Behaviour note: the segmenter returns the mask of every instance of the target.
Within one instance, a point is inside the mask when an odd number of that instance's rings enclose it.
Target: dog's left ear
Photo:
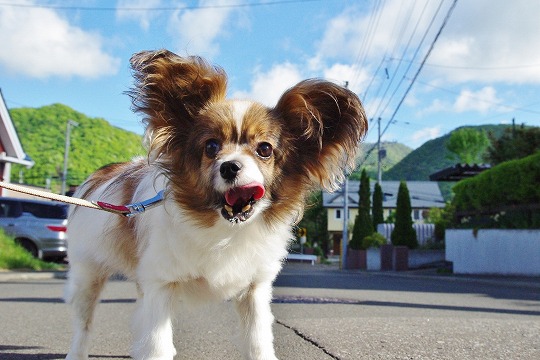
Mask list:
[[[362,105],[359,99],[354,93],[347,89],[327,81],[312,79],[301,82],[284,93],[273,110],[278,117],[284,122],[284,131],[288,139],[286,146],[293,147],[289,151],[289,158],[284,165],[289,173],[301,172],[313,182],[328,190],[335,190],[344,179],[344,172],[354,169],[359,143],[368,129],[366,116]]]

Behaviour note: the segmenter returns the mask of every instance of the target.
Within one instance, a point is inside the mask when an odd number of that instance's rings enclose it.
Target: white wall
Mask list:
[[[446,260],[453,262],[453,273],[472,274],[493,274],[516,275],[540,275],[540,230],[507,230],[491,229],[477,230],[476,237],[472,229],[460,230],[452,229],[446,231]]]

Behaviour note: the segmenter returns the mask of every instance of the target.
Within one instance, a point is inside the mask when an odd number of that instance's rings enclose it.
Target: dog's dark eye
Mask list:
[[[215,139],[211,139],[206,142],[205,147],[205,153],[207,157],[211,158],[215,158],[220,150],[220,143]]]
[[[256,151],[259,156],[263,158],[268,158],[272,155],[273,151],[272,145],[266,142],[263,142],[259,144]]]

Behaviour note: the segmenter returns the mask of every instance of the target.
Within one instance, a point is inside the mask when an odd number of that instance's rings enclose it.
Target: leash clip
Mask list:
[[[162,190],[157,193],[157,195],[149,199],[143,201],[130,204],[126,205],[120,205],[120,206],[107,203],[106,202],[96,201],[95,204],[104,210],[115,213],[123,215],[127,217],[132,217],[158,205],[163,201],[164,197],[164,190]]]

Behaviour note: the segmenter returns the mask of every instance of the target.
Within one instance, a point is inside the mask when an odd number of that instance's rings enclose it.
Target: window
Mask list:
[[[67,219],[68,206],[64,205],[43,204],[39,203],[26,202],[22,202],[22,211],[30,213],[34,216],[39,218],[60,219]]]
[[[413,210],[413,216],[414,220],[419,220],[420,218],[420,211],[418,209],[414,209],[416,210]]]
[[[336,209],[335,212],[335,218],[337,219],[341,219],[341,209]]]
[[[15,218],[20,216],[21,214],[20,208],[17,202],[8,200],[4,200],[0,202],[0,217]]]

